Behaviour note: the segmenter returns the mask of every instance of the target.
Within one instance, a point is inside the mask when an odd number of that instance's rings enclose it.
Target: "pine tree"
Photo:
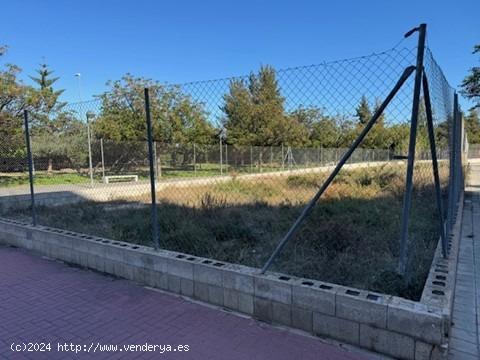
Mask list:
[[[284,98],[282,98],[275,71],[271,66],[262,66],[257,74],[253,73],[249,76],[248,81],[236,80],[231,81],[229,91],[224,97],[225,104],[222,108],[226,116],[224,122],[230,142],[245,145],[279,145],[287,140],[289,137],[287,133],[290,127],[289,119],[284,112]]]
[[[371,119],[372,115],[369,104],[367,98],[363,95],[360,101],[359,105],[356,109],[356,116],[358,117],[359,125],[364,125]]]
[[[53,85],[60,77],[49,77],[53,74],[53,70],[50,70],[47,64],[43,63],[44,64],[40,64],[40,68],[36,70],[38,77],[30,76],[30,77],[39,87],[39,93],[42,100],[44,104],[44,112],[48,114],[49,113],[55,110],[58,110],[58,106],[62,107],[65,105],[59,102],[59,98],[64,91],[63,89],[57,90],[53,90]]]
[[[37,146],[39,154],[48,157],[48,172],[50,173],[53,169],[53,157],[63,152],[57,144],[57,138],[62,135],[70,126],[69,118],[63,110],[66,104],[58,99],[65,90],[53,90],[53,84],[60,78],[56,77],[50,77],[53,71],[49,69],[47,64],[43,63],[36,71],[39,77],[29,76],[38,86],[34,93],[39,107],[32,118],[32,133],[36,138],[38,142]]]
[[[382,113],[376,122],[376,126],[380,128],[384,128],[385,126],[385,112],[382,112]],[[374,112],[375,113],[378,111],[382,103],[378,98],[375,103]],[[373,117],[373,114],[372,115]]]

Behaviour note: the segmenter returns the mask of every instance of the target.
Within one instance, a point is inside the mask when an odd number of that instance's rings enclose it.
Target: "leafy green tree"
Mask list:
[[[102,104],[100,113],[92,125],[94,136],[117,142],[124,141],[144,141],[146,137],[146,127],[144,89],[149,88],[153,132],[154,140],[164,144],[173,144],[172,165],[176,165],[178,154],[183,153],[183,160],[186,164],[193,154],[192,146],[182,147],[181,144],[210,144],[214,139],[216,130],[208,120],[208,115],[201,104],[182,92],[179,86],[165,86],[156,81],[126,74],[119,80],[107,82],[110,90],[99,96]]]
[[[461,85],[462,89],[462,94],[468,98],[475,102],[475,108],[480,108],[480,67],[476,66],[470,69],[470,73],[466,76]],[[474,46],[473,54],[480,53],[480,44]]]
[[[93,125],[95,137],[118,141],[134,141],[146,139],[146,123],[144,109],[144,88],[149,87],[153,131],[155,140],[164,143],[195,143],[200,144],[211,143],[215,130],[209,121],[201,103],[196,102],[189,96],[182,93],[180,87],[169,87],[152,80],[126,74],[122,79],[108,82],[109,90],[99,96],[102,103],[100,113]]]
[[[23,113],[25,109],[34,113],[40,106],[36,92],[33,88],[24,84],[18,77],[22,70],[17,65],[6,63],[0,70],[0,133],[2,152],[5,156],[19,156],[25,152],[22,125],[23,127]],[[0,57],[4,55],[7,51],[7,46],[0,46]]]
[[[309,130],[311,146],[329,148],[338,147],[341,136],[337,122],[335,118],[324,115],[320,109],[316,108],[304,110],[305,115],[309,120],[304,122]]]

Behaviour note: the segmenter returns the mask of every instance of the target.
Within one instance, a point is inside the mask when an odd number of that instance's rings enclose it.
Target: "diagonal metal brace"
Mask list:
[[[434,176],[436,198],[439,215],[440,229],[442,244],[442,254],[445,259],[448,254],[447,241],[445,231],[444,214],[443,209],[440,180],[439,175],[437,155],[434,131],[432,110],[431,103],[428,80],[424,71],[423,76],[422,83],[424,98],[427,124],[432,160],[432,164]]]
[[[355,150],[361,143],[382,114],[387,106],[395,96],[400,89],[416,68],[415,66],[409,66],[404,71],[395,85],[380,106],[353,143],[348,150],[343,156],[332,172],[315,195],[304,208],[302,212],[295,222],[284,237],[279,243],[274,251],[261,270],[261,274],[265,273],[271,265],[274,260],[289,241],[296,233],[305,219],[309,214],[317,202]]]

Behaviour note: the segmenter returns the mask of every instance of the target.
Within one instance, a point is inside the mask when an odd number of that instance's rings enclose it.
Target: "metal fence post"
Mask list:
[[[461,179],[461,173],[462,169],[461,162],[461,129],[462,115],[458,103],[457,99],[457,116],[455,125],[456,129],[455,136],[456,134],[455,143],[455,165],[456,169],[455,176],[456,174],[455,183],[455,201],[454,205],[456,212],[458,200],[460,199],[461,187],[460,183]]]
[[[251,144],[250,147],[250,172],[253,173],[253,149]]]
[[[458,114],[458,97],[457,93],[454,93],[453,115],[451,124],[449,140],[450,144],[449,163],[449,177],[448,196],[447,219],[446,221],[447,225],[447,235],[449,235],[451,231],[453,221],[455,202],[455,193],[456,163],[456,134],[457,126],[456,126]]]
[[[33,162],[32,157],[30,140],[29,127],[28,111],[24,109],[24,116],[25,136],[27,152],[27,156],[29,172],[29,177],[30,193],[31,201],[32,219],[32,223],[35,227],[37,223],[36,218],[35,197],[34,190],[33,167]]]
[[[159,247],[159,240],[158,221],[156,201],[156,188],[154,168],[153,144],[152,133],[152,129],[150,109],[149,88],[144,88],[145,104],[146,119],[147,131],[148,147],[149,163],[150,177],[151,193],[151,212],[152,240],[156,249],[160,248]]]
[[[101,153],[102,171],[102,182],[105,182],[105,170],[104,155],[103,138],[101,138],[100,141]]]
[[[194,142],[193,145],[193,158],[194,172],[194,176],[198,175],[197,174],[196,163],[196,146]]]
[[[281,151],[282,165],[281,164],[282,168],[282,172],[284,170],[285,166],[285,160],[284,149],[284,145],[282,141],[281,147]]]
[[[219,156],[220,154],[220,174],[223,175],[223,152],[222,139],[220,135],[219,146],[220,152]]]
[[[226,142],[225,144],[225,170],[228,175],[228,146]]]
[[[155,180],[158,180],[158,167],[157,154],[156,145],[156,141],[153,141],[153,151],[154,165],[155,163],[154,170]]]
[[[91,139],[90,118],[92,118],[95,116],[92,112],[88,112],[86,113],[87,127],[87,132],[88,148],[89,168],[90,184],[93,188],[94,181],[93,176],[93,164],[92,160]]]
[[[413,99],[410,132],[408,158],[407,163],[406,186],[403,203],[403,207],[401,229],[400,246],[399,263],[398,270],[400,274],[404,274],[406,270],[407,260],[407,248],[409,224],[409,215],[411,208],[411,203],[413,188],[413,177],[416,143],[418,118],[420,99],[421,86],[423,69],[423,63],[425,48],[426,28],[426,24],[421,24],[420,26],[408,32],[405,36],[406,37],[410,36],[413,32],[418,31],[419,35],[417,51],[416,71],[415,78]]]

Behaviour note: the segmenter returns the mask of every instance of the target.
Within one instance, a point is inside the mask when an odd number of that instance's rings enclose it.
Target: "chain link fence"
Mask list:
[[[446,216],[453,216],[455,201],[459,196],[467,141],[462,135],[461,119],[454,107],[454,93],[429,49],[425,49],[424,70],[430,92],[429,106],[424,91],[420,96],[413,171],[411,206],[407,210],[406,273],[397,270],[402,256],[402,222],[405,205],[414,89],[414,77],[418,49],[398,46],[382,53],[356,58],[282,70],[264,67],[248,76],[175,85],[143,83],[150,91],[149,109],[152,119],[152,138],[147,137],[142,83],[120,92],[117,88],[93,101],[66,105],[56,114],[29,114],[37,223],[152,246],[157,243],[162,248],[262,268],[308,204],[313,204],[305,219],[269,266],[269,270],[414,298],[419,298]],[[1,201],[4,216],[30,218],[30,210],[27,152],[22,146],[15,151],[0,143]],[[337,165],[344,162],[335,177],[327,184],[320,200],[311,202]],[[375,123],[357,146],[351,147],[373,119]],[[152,189],[155,193],[158,216],[152,220]],[[433,160],[429,128],[437,146]],[[158,228],[159,239],[152,239],[151,228]],[[438,188],[435,183],[434,162],[438,165]],[[152,143],[152,157],[148,151],[148,141]],[[438,206],[438,189],[443,208]],[[477,151],[470,145],[470,155]]]

